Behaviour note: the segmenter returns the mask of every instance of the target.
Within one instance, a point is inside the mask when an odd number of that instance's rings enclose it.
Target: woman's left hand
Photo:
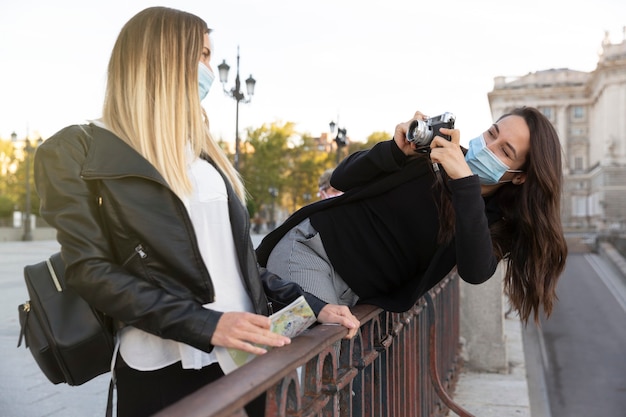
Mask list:
[[[348,329],[348,333],[345,337],[346,339],[350,339],[354,337],[359,329],[360,325],[359,320],[355,317],[347,306],[332,304],[327,304],[320,312],[317,317],[318,322],[325,324],[337,324],[342,325]]]
[[[431,150],[430,155],[431,162],[441,164],[448,176],[452,179],[457,179],[471,176],[473,174],[465,160],[465,157],[460,147],[460,131],[457,129],[440,128],[441,133],[451,137],[450,141],[438,136],[433,139],[430,145]]]

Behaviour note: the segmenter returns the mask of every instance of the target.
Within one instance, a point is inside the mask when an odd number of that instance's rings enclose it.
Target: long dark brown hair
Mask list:
[[[521,169],[526,172],[526,180],[522,185],[504,184],[494,194],[502,211],[502,219],[491,226],[491,233],[495,255],[498,260],[505,259],[507,268],[504,279],[505,291],[512,305],[519,313],[522,320],[527,322],[532,313],[535,322],[539,322],[539,314],[541,305],[547,316],[551,314],[556,296],[556,283],[564,268],[567,255],[567,247],[562,228],[561,217],[561,198],[563,178],[561,157],[562,151],[558,136],[550,121],[540,111],[531,107],[520,107],[502,116],[498,120],[512,115],[521,116],[526,122],[530,132],[530,147],[526,162]],[[449,242],[454,234],[454,214],[445,189],[439,184],[444,196],[440,209],[440,241]]]
[[[530,107],[521,107],[500,118],[515,114],[525,119],[530,132],[530,147],[526,163],[522,169],[526,172],[526,181],[520,186],[506,184],[498,190],[498,197],[504,220],[495,224],[491,231],[496,255],[499,259],[505,258],[507,265],[505,276],[505,291],[512,305],[519,313],[523,321],[527,322],[532,312],[536,323],[539,319],[539,307],[542,306],[547,316],[551,314],[556,296],[556,284],[564,268],[567,255],[567,245],[563,234],[561,218],[561,204],[563,177],[562,164],[562,150],[557,133],[549,120],[537,109]]]

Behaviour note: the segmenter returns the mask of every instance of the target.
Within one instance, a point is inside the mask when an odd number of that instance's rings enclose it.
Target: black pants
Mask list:
[[[207,384],[216,380],[224,375],[217,363],[199,370],[183,369],[180,362],[155,371],[137,371],[124,364],[120,356],[118,356],[118,366],[116,366],[117,386],[117,417],[135,417],[150,416],[194,392]],[[249,417],[264,417],[265,395],[261,395],[245,407]]]

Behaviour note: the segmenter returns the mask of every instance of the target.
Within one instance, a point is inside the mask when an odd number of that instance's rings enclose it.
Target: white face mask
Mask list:
[[[215,76],[211,70],[207,66],[201,62],[199,62],[199,69],[198,73],[199,81],[199,91],[200,101],[204,100],[208,93],[214,80]]]
[[[469,148],[465,158],[466,162],[474,174],[478,175],[481,184],[486,185],[492,185],[500,183],[500,180],[506,172],[523,172],[519,170],[512,170],[497,157],[486,145],[483,135],[481,134],[469,142]]]

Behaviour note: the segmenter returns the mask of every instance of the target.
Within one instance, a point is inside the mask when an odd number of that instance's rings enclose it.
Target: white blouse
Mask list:
[[[204,304],[205,308],[220,311],[242,311],[253,312],[253,306],[244,286],[231,228],[226,187],[222,177],[212,164],[199,158],[194,158],[188,149],[188,174],[193,186],[192,194],[183,200],[193,224],[202,257],[211,277],[215,290],[216,298],[214,303]],[[130,326],[120,330],[120,352],[125,362],[132,368],[144,371],[160,369],[181,360],[184,369],[198,369],[218,361],[215,351],[208,353],[177,341],[164,339]]]

